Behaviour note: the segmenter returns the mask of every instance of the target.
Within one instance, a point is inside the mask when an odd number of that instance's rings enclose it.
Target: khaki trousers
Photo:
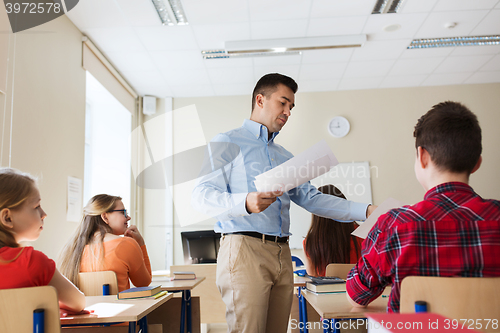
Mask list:
[[[228,326],[228,332],[269,333],[286,333],[290,314],[293,295],[293,273],[290,248],[287,243],[277,243],[242,235],[224,235],[221,240],[218,257],[216,282],[226,307],[226,318]]]

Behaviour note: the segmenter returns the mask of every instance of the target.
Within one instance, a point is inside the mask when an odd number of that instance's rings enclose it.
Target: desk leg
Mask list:
[[[139,320],[139,326],[141,331],[139,332],[144,333],[148,333],[148,328],[147,317],[145,316]]]
[[[331,319],[330,322],[332,326],[331,325],[330,331],[333,333],[340,333],[340,324],[338,325],[336,324],[341,322],[337,319]]]
[[[187,333],[191,333],[192,331],[192,320],[191,301],[191,291],[189,290],[185,290],[186,302],[186,318],[187,324],[186,322],[187,329]]]
[[[337,320],[335,319],[324,319],[322,320],[323,328],[323,332],[326,333],[340,333],[340,330],[337,330],[337,324],[336,326]]]
[[[307,317],[307,303],[302,293],[302,287],[298,287],[298,293],[299,313],[299,320],[301,324],[300,328],[300,332],[303,333],[308,333],[307,322],[308,318]]]
[[[185,295],[185,291],[182,291],[181,310],[181,316],[180,329],[180,333],[185,333],[185,329],[186,305]]]
[[[136,331],[136,322],[129,322],[129,333],[135,333]]]

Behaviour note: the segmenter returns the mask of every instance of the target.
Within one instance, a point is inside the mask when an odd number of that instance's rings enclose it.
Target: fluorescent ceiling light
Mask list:
[[[372,12],[372,14],[380,14],[393,13],[397,13],[401,6],[404,1],[405,0],[377,0],[377,1]]]
[[[241,53],[234,53],[230,54],[225,51],[227,50],[205,50],[207,51],[202,51],[202,55],[204,59],[220,59],[235,58],[258,57],[276,56],[295,55],[299,55],[302,53],[298,51],[285,51],[263,52]]]
[[[293,55],[300,55],[301,51],[325,49],[360,47],[365,43],[367,39],[366,35],[345,35],[343,36],[334,36],[318,37],[298,38],[276,39],[257,40],[235,41],[225,42],[225,50],[210,50],[202,51],[203,58],[207,59],[232,58],[237,57],[257,57],[270,56]]]
[[[187,19],[185,14],[180,0],[152,0],[153,3],[157,11],[161,21],[163,25],[187,25],[188,23]],[[164,2],[167,1],[168,5]]]
[[[236,41],[229,41],[225,43],[225,49],[228,54],[249,53],[283,52],[338,48],[361,47],[367,40],[366,35],[346,35],[342,36],[334,36],[316,37],[298,38],[276,39]]]
[[[411,43],[406,49],[417,49],[432,48],[445,47],[468,46],[498,45],[500,44],[500,35],[492,35],[488,36],[472,36],[454,37],[438,38],[418,39],[414,39]]]

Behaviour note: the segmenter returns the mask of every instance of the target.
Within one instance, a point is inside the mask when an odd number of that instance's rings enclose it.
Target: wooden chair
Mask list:
[[[51,286],[36,287],[11,289],[0,290],[0,332],[33,333],[33,311],[36,309],[44,309],[45,333],[61,333],[59,307],[57,293],[55,288]]]
[[[349,272],[355,265],[356,264],[337,264],[333,263],[328,265],[327,264],[325,276],[335,276],[343,279],[347,279],[347,276]]]
[[[111,271],[101,271],[99,272],[89,272],[79,273],[79,279],[78,288],[87,296],[99,296],[103,295],[103,290],[102,288],[103,284],[110,284],[110,295],[116,295],[118,292],[118,287],[117,280],[115,272]]]
[[[487,330],[484,326],[486,325],[486,319],[497,319],[500,312],[500,277],[442,277],[420,276],[410,276],[403,279],[401,286],[401,292],[400,309],[401,313],[414,313],[414,302],[419,300],[427,302],[427,311],[440,314],[447,317],[458,320],[461,326],[460,319],[480,320],[483,326],[480,330],[491,332],[500,332],[500,325],[496,325],[497,329],[493,329],[491,322]]]

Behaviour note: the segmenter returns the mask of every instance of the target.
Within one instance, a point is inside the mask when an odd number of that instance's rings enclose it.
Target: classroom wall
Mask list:
[[[0,121],[0,128],[7,131],[10,127],[10,105],[4,110],[5,97],[10,102],[13,93],[12,137],[4,135],[1,165],[8,166],[8,153],[11,145],[11,166],[37,176],[42,199],[42,207],[48,214],[40,238],[31,244],[37,249],[42,251],[51,258],[56,259],[60,250],[79,224],[66,221],[67,176],[71,176],[83,179],[84,156],[85,96],[85,72],[82,67],[82,34],[67,17],[62,16],[52,21],[24,32],[16,33],[10,45],[14,45],[10,66],[14,71],[13,89],[0,98],[0,110],[2,114]],[[7,87],[11,85],[13,81],[9,81]]]
[[[500,132],[495,128],[499,122],[500,84],[470,85],[308,93],[298,93],[292,116],[276,140],[296,155],[323,138],[328,143],[340,162],[369,161],[372,168],[372,187],[374,204],[378,204],[390,196],[411,203],[421,200],[424,192],[413,175],[414,153],[413,128],[418,118],[434,104],[447,99],[461,101],[470,107],[478,116],[483,129],[483,167],[471,178],[471,183],[477,191],[485,197],[500,198],[500,179],[496,166],[500,164],[500,152],[496,146],[500,139]],[[67,176],[83,178],[84,158],[85,74],[81,64],[81,33],[66,17],[62,16],[41,26],[16,34],[10,45],[14,45],[10,66],[15,70],[14,93],[0,94],[0,127],[2,131],[2,154],[0,162],[2,166],[8,165],[10,148],[11,166],[38,175],[43,207],[48,214],[41,237],[32,245],[56,260],[61,248],[74,231],[78,223],[66,222]],[[190,98],[175,98],[173,110],[192,104],[196,105],[206,140],[210,140],[215,134],[239,127],[250,114],[251,96],[245,96]],[[211,229],[214,221],[181,228],[174,212],[174,264],[183,264],[180,232],[186,230]],[[345,138],[335,139],[327,133],[327,123],[335,115],[345,116],[351,123],[351,131]],[[147,244],[150,251],[168,252],[164,244]],[[174,179],[183,179],[183,167],[174,163]],[[190,129],[176,125],[174,118],[173,140],[179,137],[179,133]],[[155,200],[145,207],[160,205],[165,199],[154,194]],[[10,134],[10,103],[12,99],[13,103],[12,138]],[[146,217],[156,223],[154,210]],[[292,223],[309,223],[309,221],[294,221],[292,216]],[[13,83],[10,76],[7,86]],[[153,269],[165,269],[153,265]]]
[[[500,162],[500,151],[497,146],[500,141],[500,131],[496,128],[500,122],[500,84],[480,84],[447,86],[368,90],[304,93],[297,92],[296,105],[288,122],[276,140],[294,154],[298,154],[320,140],[324,139],[341,162],[369,161],[371,168],[371,181],[374,204],[379,204],[387,198],[392,197],[412,204],[423,199],[424,191],[414,176],[414,160],[415,152],[413,135],[413,129],[419,117],[435,104],[447,100],[460,101],[469,107],[478,117],[483,130],[483,164],[479,171],[471,177],[471,184],[477,192],[485,197],[500,199],[500,178],[497,173]],[[192,104],[196,105],[207,142],[216,134],[241,126],[244,118],[249,118],[251,107],[251,96],[233,96],[229,97],[180,98],[174,99],[174,110]],[[180,232],[185,230],[208,229],[213,227],[213,221],[182,228],[174,215],[174,264],[183,264]],[[345,138],[336,139],[328,134],[327,125],[330,119],[338,115],[346,117],[351,122],[351,131]],[[175,165],[174,170],[174,179],[182,179],[184,168]],[[179,132],[189,130],[177,126],[174,118],[174,141]],[[292,223],[310,223],[309,219],[302,221],[294,221],[292,216]]]

